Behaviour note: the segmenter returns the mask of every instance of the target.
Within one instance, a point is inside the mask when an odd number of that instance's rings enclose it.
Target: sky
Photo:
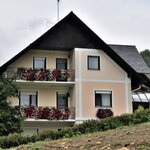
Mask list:
[[[60,20],[72,11],[89,27],[104,41],[108,44],[117,44],[132,45],[136,45],[139,52],[146,49],[150,49],[150,0],[60,0],[59,7],[59,16]],[[26,47],[40,36],[50,28],[57,23],[57,0],[0,0],[0,66],[2,65]]]

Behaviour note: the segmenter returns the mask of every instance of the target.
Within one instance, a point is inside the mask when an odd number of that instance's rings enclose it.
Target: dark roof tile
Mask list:
[[[137,72],[140,73],[150,73],[150,68],[148,68],[148,67],[144,61],[142,57],[139,53],[136,47],[131,45],[115,45],[109,44],[110,47],[124,60]]]

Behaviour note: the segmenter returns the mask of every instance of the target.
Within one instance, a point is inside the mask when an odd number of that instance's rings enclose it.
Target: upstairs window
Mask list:
[[[110,108],[112,107],[112,92],[110,91],[102,91],[96,90],[95,93],[95,107],[99,107]]]
[[[46,69],[46,57],[33,57],[33,68],[36,69]]]
[[[24,107],[28,106],[26,107],[31,106],[37,106],[37,92],[20,92],[19,105]]]
[[[100,56],[88,56],[88,70],[100,70]]]
[[[67,59],[65,58],[56,58],[56,69],[59,70],[63,70],[61,69],[67,70]]]

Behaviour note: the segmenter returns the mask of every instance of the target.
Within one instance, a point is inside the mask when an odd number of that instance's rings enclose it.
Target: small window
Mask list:
[[[59,70],[63,70],[61,69],[67,70],[67,59],[65,58],[56,58],[56,69]]]
[[[112,92],[110,91],[95,91],[95,107],[107,107],[105,108],[110,107],[108,108],[112,107]]]
[[[88,70],[100,70],[100,57],[98,56],[88,56]]]
[[[33,57],[33,68],[36,69],[46,69],[46,57]]]
[[[27,106],[37,106],[37,92],[20,92],[20,97],[19,101],[20,99],[19,105],[24,107]]]

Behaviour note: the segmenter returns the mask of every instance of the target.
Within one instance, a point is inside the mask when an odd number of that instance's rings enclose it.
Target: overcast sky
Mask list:
[[[60,20],[72,11],[84,22],[101,38],[108,44],[115,44],[136,45],[139,51],[146,49],[150,49],[150,0],[60,0]],[[0,0],[0,66],[7,61],[35,40],[57,22],[57,0]]]

